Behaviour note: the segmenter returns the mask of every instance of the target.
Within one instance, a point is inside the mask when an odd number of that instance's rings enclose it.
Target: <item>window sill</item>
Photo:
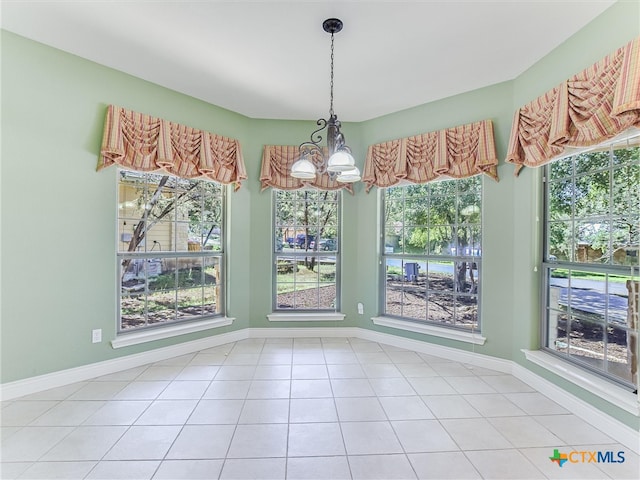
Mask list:
[[[632,392],[602,378],[597,375],[590,373],[559,358],[554,355],[538,350],[535,351],[523,349],[522,350],[527,360],[551,372],[597,396],[610,403],[636,416],[640,414],[640,406],[638,402],[638,396]]]
[[[147,330],[135,333],[127,333],[119,335],[111,342],[112,348],[115,349],[159,340],[215,328],[231,325],[235,319],[230,317],[216,317],[216,318],[200,321],[168,326],[164,328],[159,328]]]
[[[465,331],[441,327],[387,317],[380,316],[371,318],[375,325],[383,326],[432,336],[450,339],[462,342],[482,345],[486,342],[486,338],[479,334]]]
[[[268,320],[272,322],[294,322],[303,321],[307,322],[320,321],[341,321],[345,319],[345,314],[329,312],[314,312],[310,313],[300,312],[291,312],[287,313],[274,313],[267,315]]]

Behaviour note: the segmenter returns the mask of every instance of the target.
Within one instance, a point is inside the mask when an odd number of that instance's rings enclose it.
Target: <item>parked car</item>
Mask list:
[[[298,234],[295,241],[295,246],[298,248],[307,248],[305,247],[311,248],[311,244],[315,239],[316,238],[312,235]]]
[[[319,241],[318,249],[316,250],[323,251],[335,251],[337,246],[335,239],[323,239]],[[310,249],[315,250],[316,248],[316,242],[311,240],[310,245]]]

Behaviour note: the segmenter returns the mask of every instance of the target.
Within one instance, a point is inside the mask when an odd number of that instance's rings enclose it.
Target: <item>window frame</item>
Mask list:
[[[214,326],[226,318],[226,288],[227,268],[226,239],[228,186],[220,183],[201,178],[185,179],[163,172],[139,172],[124,168],[118,168],[116,180],[116,259],[116,286],[117,296],[116,337],[153,337],[163,330],[172,331],[199,330],[198,324]],[[131,252],[122,250],[122,222],[132,219],[119,214],[120,200],[120,191],[124,174],[143,177],[147,175],[168,176],[169,180],[213,183],[220,189],[219,198],[220,202],[219,207],[220,217],[218,238],[220,246],[219,250],[208,249],[192,250],[176,250],[177,225],[186,223],[184,219],[179,219],[174,215],[167,223],[171,224],[173,230],[172,237],[174,248],[170,250],[158,250],[148,249],[144,251]],[[143,325],[123,328],[122,307],[123,290],[122,285],[122,261],[140,259],[146,271],[146,261],[157,259],[161,261],[174,260],[176,265],[173,292],[175,292],[175,315],[171,320],[149,323],[148,313],[145,306],[145,321]],[[178,262],[186,260],[200,260],[204,266],[207,259],[212,260],[218,271],[215,284],[215,303],[216,311],[212,313],[203,313],[180,318],[178,311],[179,273]],[[145,294],[148,293],[148,278],[145,274]],[[145,181],[145,187],[155,184]],[[202,286],[203,296],[206,285],[203,281]],[[148,236],[144,242],[146,249]],[[206,275],[202,269],[202,279]]]
[[[272,320],[286,318],[287,314],[292,314],[298,317],[318,320],[333,319],[330,315],[341,311],[341,278],[342,220],[342,190],[324,190],[314,187],[306,187],[295,190],[287,190],[272,188],[271,198],[272,202],[271,211],[272,215],[271,222],[271,250],[272,254],[271,283],[272,287],[271,302],[271,307],[273,314],[268,317]],[[335,258],[335,302],[333,308],[280,308],[278,300],[278,259],[283,256],[285,241],[281,252],[277,250],[276,240],[279,236],[277,231],[278,227],[276,223],[277,217],[278,194],[282,192],[287,193],[294,193],[305,190],[313,191],[319,194],[325,191],[336,195],[336,221],[335,226],[336,230],[335,249],[328,252],[322,251],[317,248],[311,249],[294,249],[288,251],[287,255],[296,259],[296,265],[301,259],[310,258],[317,258],[330,256]],[[301,223],[295,226],[310,228],[314,226]],[[321,283],[318,276],[315,288],[319,290]],[[308,245],[309,239],[305,238],[305,245]],[[315,227],[319,228],[319,223]]]
[[[640,278],[640,265],[636,259],[636,265],[623,265],[612,262],[600,263],[578,260],[575,245],[579,240],[575,233],[575,227],[586,219],[590,220],[600,218],[605,222],[614,222],[620,215],[613,212],[615,188],[614,172],[626,166],[640,165],[640,161],[622,164],[614,162],[614,152],[619,148],[640,148],[637,138],[632,144],[624,144],[626,140],[618,137],[586,151],[579,151],[553,161],[571,161],[571,175],[558,179],[551,179],[552,162],[543,167],[541,184],[543,221],[541,222],[542,246],[541,261],[540,349],[558,359],[576,367],[581,368],[621,387],[632,390],[638,388],[633,382],[611,372],[607,365],[612,362],[608,359],[608,327],[629,332],[628,323],[618,325],[611,321],[611,310],[608,298],[605,303],[603,321],[590,320],[585,313],[574,313],[571,307],[573,272],[590,273],[603,276],[606,296],[614,295],[609,288],[609,276],[627,276],[637,282]],[[574,192],[571,198],[571,212],[567,220],[571,225],[571,257],[567,259],[559,259],[551,253],[550,226],[554,221],[551,217],[551,185],[568,179],[571,181],[571,188]],[[603,172],[608,172],[608,213],[589,216],[576,216],[576,196],[573,187],[577,180]],[[599,325],[602,329],[603,356],[600,367],[589,361],[580,359],[570,353],[570,348],[573,317],[580,321],[586,321]],[[567,271],[567,317],[565,330],[567,339],[565,353],[549,346],[551,339],[552,315],[560,316],[562,309],[553,308],[552,287],[559,287],[551,284],[552,270],[562,269]],[[580,156],[607,151],[610,160],[606,168],[596,168],[577,174],[575,163]],[[609,235],[608,248],[613,253],[613,236]],[[640,207],[637,212],[630,214],[640,219]],[[556,317],[556,337],[558,321]],[[637,339],[639,330],[635,331]]]
[[[398,252],[386,253],[386,245],[387,225],[385,220],[386,208],[386,194],[388,189],[412,187],[419,184],[406,183],[383,189],[379,189],[379,222],[380,226],[379,257],[379,302],[378,307],[381,317],[390,319],[394,323],[407,323],[403,329],[414,330],[411,324],[422,326],[417,328],[423,330],[427,329],[431,330],[444,329],[436,336],[451,337],[446,332],[450,330],[457,340],[460,335],[464,337],[470,335],[468,339],[462,340],[483,343],[484,339],[479,340],[475,338],[481,333],[482,287],[482,251],[484,180],[482,174],[462,179],[449,178],[429,183],[446,182],[455,182],[472,178],[478,178],[478,192],[480,199],[480,214],[478,226],[480,230],[477,247],[471,247],[471,251],[477,251],[479,255],[447,255],[428,253],[423,254]],[[402,279],[403,284],[409,280],[404,280],[405,264],[413,262],[424,262],[428,266],[429,262],[451,262],[455,273],[456,263],[463,261],[469,263],[471,269],[475,264],[476,291],[473,295],[476,299],[476,320],[475,325],[467,326],[436,320],[429,320],[428,299],[436,290],[431,290],[427,284],[425,288],[425,306],[426,314],[424,319],[393,314],[387,311],[387,259],[394,259],[400,261]],[[456,228],[470,224],[458,220],[458,205],[457,201],[461,194],[456,183],[455,223],[451,225]],[[454,303],[459,295],[467,297],[472,295],[456,292],[455,285],[451,292]],[[432,195],[429,190],[428,198],[430,209]],[[403,208],[403,229],[406,225],[404,218],[404,212],[407,208]],[[430,217],[429,208],[425,216]],[[406,189],[402,196],[404,202]]]

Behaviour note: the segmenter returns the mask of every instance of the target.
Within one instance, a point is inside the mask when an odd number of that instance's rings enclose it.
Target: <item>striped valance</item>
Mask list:
[[[182,178],[193,178],[204,177],[223,184],[233,183],[236,191],[247,177],[239,141],[129,110],[111,104],[107,111],[98,170],[116,164],[132,170],[144,172],[161,170]]]
[[[292,177],[290,173],[292,165],[300,158],[299,146],[287,145],[280,146],[272,145],[265,145],[263,151],[262,163],[260,179],[263,190],[269,187],[285,190],[294,190],[305,187],[314,187],[324,190],[333,190],[344,189],[353,194],[353,184],[341,183],[331,179],[328,173],[317,173],[314,180],[304,180]],[[318,152],[313,152],[311,160],[317,168],[323,161]],[[328,152],[326,147],[323,147],[323,154],[327,156]]]
[[[572,150],[596,145],[614,137],[632,127],[640,127],[640,36],[600,61],[564,82],[550,91],[522,107],[515,113],[508,150],[507,161],[516,164],[516,176],[523,166],[535,167],[543,165],[555,158],[565,155]]]
[[[483,173],[498,181],[497,169],[498,161],[496,153],[491,119],[478,122],[376,144],[369,147],[365,164],[363,179],[368,192],[373,185],[382,188],[395,185],[403,181],[413,183],[424,183],[441,178],[464,178]]]

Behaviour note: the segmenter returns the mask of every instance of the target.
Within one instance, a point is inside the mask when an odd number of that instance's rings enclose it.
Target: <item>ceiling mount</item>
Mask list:
[[[341,31],[343,27],[343,23],[340,19],[334,18],[328,18],[323,23],[323,28],[325,32],[332,34],[337,33]]]

